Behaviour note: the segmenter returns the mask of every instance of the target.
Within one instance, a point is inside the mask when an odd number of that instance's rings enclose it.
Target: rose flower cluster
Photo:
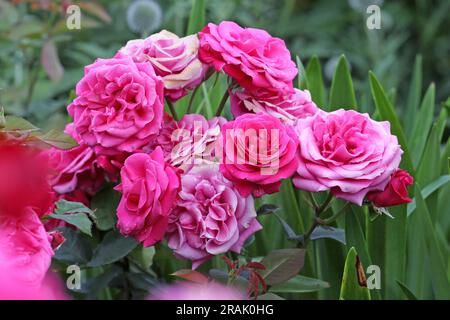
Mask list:
[[[239,253],[247,239],[263,227],[257,220],[254,199],[280,191],[282,179],[291,179],[296,188],[311,192],[328,191],[334,196],[359,205],[370,202],[379,207],[409,203],[407,186],[412,184],[412,176],[399,168],[402,151],[397,139],[391,132],[389,123],[375,121],[365,114],[343,109],[331,112],[322,111],[312,100],[309,91],[294,88],[293,83],[298,71],[283,40],[273,37],[264,30],[240,27],[237,23],[224,21],[218,25],[210,23],[199,33],[182,38],[168,31],[162,31],[147,38],[130,41],[111,58],[98,60],[86,67],[84,75],[76,87],[76,97],[67,108],[73,122],[67,125],[66,132],[78,142],[78,146],[69,150],[52,149],[44,152],[51,166],[49,182],[57,198],[81,202],[89,206],[90,199],[107,182],[116,183],[115,191],[122,193],[117,210],[117,229],[125,236],[133,237],[147,247],[164,240],[176,257],[191,260],[194,269],[213,256],[231,251]],[[228,79],[232,120],[219,116],[209,119],[197,114],[186,114],[180,119],[164,111],[165,104],[176,110],[176,102],[194,90],[215,72],[224,74]],[[44,235],[44,229],[35,225],[45,201],[36,194],[36,199],[31,199],[27,211],[33,210],[35,215],[27,215],[28,223],[20,226],[35,244],[33,255],[41,257],[39,267],[48,268],[52,250]],[[17,216],[14,221],[2,217],[3,230],[1,236],[25,217]],[[21,211],[17,208],[5,208],[6,212]]]

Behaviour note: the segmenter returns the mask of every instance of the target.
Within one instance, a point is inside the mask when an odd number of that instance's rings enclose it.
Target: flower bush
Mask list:
[[[283,293],[283,285],[310,280],[318,290],[327,290],[330,284],[316,277],[323,273],[309,255],[308,246],[311,241],[335,239],[349,249],[342,274],[354,273],[354,266],[368,265],[371,260],[361,228],[368,228],[372,242],[378,235],[370,224],[377,217],[389,231],[390,215],[404,223],[413,210],[427,211],[424,198],[445,183],[425,180],[426,140],[421,140],[423,157],[419,165],[413,161],[401,127],[390,102],[375,76],[371,74],[371,84],[377,111],[374,115],[359,111],[345,59],[339,64],[344,76],[336,75],[344,83],[333,83],[330,106],[316,100],[321,88],[307,82],[308,72],[294,63],[284,41],[261,29],[244,28],[233,22],[225,21],[218,24],[209,23],[197,33],[181,37],[165,30],[142,39],[130,40],[110,58],[102,58],[87,66],[67,110],[72,120],[58,139],[28,130],[18,119],[0,114],[0,267],[13,271],[13,277],[0,284],[0,298],[34,298],[40,296],[63,300],[70,296],[60,290],[59,279],[49,282],[51,259],[59,269],[75,264],[108,276],[110,281],[101,288],[85,293],[84,298],[137,298],[160,299],[210,298],[220,290],[219,298],[256,299],[267,293]],[[354,289],[354,279],[345,276],[340,284],[340,298],[371,298],[367,285]],[[171,286],[160,284],[170,273],[185,282]],[[35,291],[23,296],[11,287],[19,288],[27,282]],[[148,279],[159,285],[143,290],[136,279]],[[413,177],[432,184],[426,192],[421,192]],[[260,252],[252,243],[270,243],[271,252]],[[430,139],[438,141],[443,127],[431,130]],[[306,263],[310,278],[298,276]],[[436,297],[448,294],[445,289],[435,291]],[[290,209],[297,218],[285,219]],[[123,281],[116,288],[113,280],[121,277]],[[87,280],[90,288],[95,287],[95,278]],[[212,101],[218,104],[214,114]]]

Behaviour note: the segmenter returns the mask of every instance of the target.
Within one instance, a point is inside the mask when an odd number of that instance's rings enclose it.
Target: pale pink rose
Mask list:
[[[186,95],[188,92],[196,87],[202,82],[208,67],[198,59],[199,40],[197,35],[192,35],[181,38],[168,31],[164,30],[143,40],[133,40],[128,42],[126,46],[119,51],[119,55],[126,55],[130,56],[137,62],[149,61],[153,66],[157,75],[161,76],[164,82],[165,90],[165,94],[171,101],[175,101]]]
[[[39,287],[50,266],[53,251],[47,234],[42,223],[36,213],[31,209],[27,207],[25,214],[19,217],[0,217],[0,266],[6,270],[10,270],[8,277],[13,281],[21,282],[32,288]]]
[[[256,198],[263,195],[278,192],[281,186],[281,180],[289,178],[294,174],[298,164],[298,139],[292,127],[284,124],[278,119],[267,114],[261,113],[255,114],[247,113],[223,125],[222,133],[223,158],[220,166],[220,170],[226,178],[232,181],[243,197],[253,193]]]
[[[76,87],[77,98],[68,106],[69,113],[74,119],[73,127],[77,136],[87,145],[93,148],[97,155],[114,155],[126,152],[131,153],[147,144],[156,137],[161,127],[163,111],[163,94],[164,86],[161,78],[156,75],[150,63],[136,63],[129,57],[122,58],[100,59],[85,68],[85,74]]]
[[[147,145],[142,148],[142,151],[146,153],[150,153],[156,149],[157,147],[161,147],[163,151],[164,157],[165,160],[170,163],[170,156],[176,142],[172,140],[172,133],[178,129],[178,124],[169,113],[165,112],[163,118],[162,127],[157,137]]]
[[[216,117],[206,120],[202,115],[194,114],[186,114],[177,124],[177,130],[172,132],[172,140],[173,148],[170,155],[170,161],[172,165],[179,167],[186,172],[196,164],[217,162],[216,155],[217,142],[221,135],[221,127],[228,121],[222,117]]]
[[[121,233],[126,236],[133,236],[147,247],[154,244],[162,239],[166,231],[170,213],[176,202],[180,188],[180,183],[179,170],[167,164],[164,160],[164,156],[162,150],[158,147],[151,154],[141,153],[134,154],[127,158],[121,172],[121,184],[114,188],[122,193],[122,197],[117,210],[118,221],[117,226]]]
[[[264,30],[252,28],[243,28],[233,22],[225,21],[217,25],[210,23],[199,33],[200,41],[199,57],[201,61],[214,67],[216,71],[223,71],[231,77],[242,87],[252,92],[262,89],[276,93],[285,93],[292,92],[293,88],[292,82],[298,71],[283,40],[273,37]]]
[[[221,132],[221,126],[228,121],[222,117],[216,117],[206,120],[202,115],[196,114],[187,114],[179,121],[174,121],[172,117],[166,114],[164,118],[163,126],[157,138],[142,150],[148,154],[160,145],[164,153],[165,160],[172,165],[181,169],[186,172],[196,164],[217,162],[216,152],[217,142],[219,140]]]
[[[298,119],[302,119],[313,115],[319,110],[311,98],[311,96],[308,90],[303,91],[295,88],[293,93],[282,96],[271,94],[265,92],[259,95],[253,95],[244,90],[237,90],[230,93],[231,113],[236,117],[245,113],[253,112],[254,113],[263,112],[280,119],[287,124],[293,125]]]
[[[152,294],[148,298],[148,300],[248,300],[246,293],[241,291],[234,287],[224,285],[214,282],[210,282],[205,284],[201,284],[185,282],[180,282],[175,284],[156,287],[152,290]]]
[[[355,111],[341,109],[330,113],[322,112],[298,122],[296,128],[300,142],[300,161],[296,175],[293,180],[294,184],[297,188],[313,192],[323,191],[329,188],[336,197],[361,205],[366,194],[371,191],[378,190],[382,191],[388,183],[391,175],[398,167],[401,160],[402,151],[398,142],[397,137],[391,134],[389,122],[378,122],[373,120],[366,114],[361,114]]]
[[[180,199],[171,214],[167,231],[168,244],[177,257],[192,260],[192,268],[196,268],[202,263],[213,256],[231,251],[239,253],[246,239],[262,228],[256,218],[256,213],[252,196],[242,197],[231,182],[226,179],[219,171],[218,165],[200,165],[194,167],[181,177],[182,189],[180,193]]]

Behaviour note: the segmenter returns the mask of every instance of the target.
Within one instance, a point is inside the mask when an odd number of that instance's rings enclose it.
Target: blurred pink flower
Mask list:
[[[152,293],[148,298],[148,300],[248,300],[247,295],[243,292],[234,287],[222,285],[215,282],[210,282],[206,284],[199,284],[187,282],[181,282],[175,284],[157,287],[153,289]]]
[[[31,209],[27,207],[25,214],[20,217],[0,217],[0,266],[6,270],[9,270],[8,277],[13,281],[20,281],[30,287],[38,287],[42,281],[50,266],[53,251],[47,234],[37,214]]]

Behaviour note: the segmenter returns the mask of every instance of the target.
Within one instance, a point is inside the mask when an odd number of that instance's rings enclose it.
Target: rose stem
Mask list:
[[[216,116],[220,116],[223,110],[227,100],[229,96],[229,91],[230,87],[228,87],[223,96],[218,107],[216,112]]]
[[[169,108],[170,112],[172,115],[175,121],[178,121],[178,117],[174,107],[172,103],[173,102],[170,102],[166,97],[166,101]]]

